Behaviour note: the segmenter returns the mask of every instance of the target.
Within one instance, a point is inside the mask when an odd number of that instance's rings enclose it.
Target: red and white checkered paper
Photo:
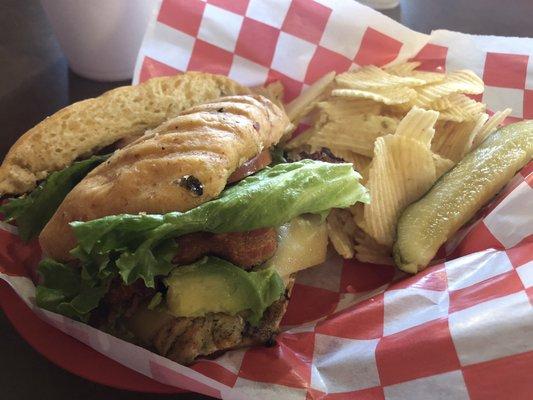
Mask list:
[[[405,276],[389,266],[373,265],[331,257],[325,264],[299,273],[277,346],[270,348],[259,347],[226,353],[216,360],[199,361],[189,369],[92,328],[33,306],[34,288],[29,272],[40,256],[39,245],[23,246],[11,225],[0,224],[0,277],[9,282],[41,318],[122,364],[166,384],[225,399],[484,399],[527,399],[533,394],[533,165],[527,165],[489,206],[480,212],[477,220],[457,234],[439,253],[444,261],[415,276]],[[533,117],[533,39],[475,36],[440,30],[428,35],[419,34],[354,1],[268,0],[163,0],[157,18],[151,23],[140,52],[134,82],[188,70],[200,70],[227,75],[244,84],[255,85],[280,79],[286,87],[286,101],[296,97],[306,86],[331,69],[340,72],[359,65],[382,65],[413,59],[421,61],[425,70],[469,68],[482,76],[487,86],[481,98],[493,110],[513,107],[512,121]]]

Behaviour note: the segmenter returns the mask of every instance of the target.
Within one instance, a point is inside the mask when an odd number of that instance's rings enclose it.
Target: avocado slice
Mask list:
[[[247,310],[246,318],[253,326],[258,324],[266,308],[281,297],[285,289],[282,279],[274,269],[270,268],[258,271],[248,272],[224,260],[214,257],[206,257],[192,264],[178,267],[164,281],[168,289],[166,296],[166,304],[169,312],[173,315],[179,317],[197,317],[212,313],[223,313],[234,315]]]

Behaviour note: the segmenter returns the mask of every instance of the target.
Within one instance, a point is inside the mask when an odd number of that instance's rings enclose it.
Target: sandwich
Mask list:
[[[12,197],[0,209],[8,220],[16,220],[22,239],[37,238],[46,258],[40,263],[36,302],[41,307],[90,324],[112,334],[148,348],[179,363],[188,364],[200,357],[213,357],[223,351],[250,345],[272,343],[288,304],[295,273],[325,261],[327,249],[326,216],[332,208],[345,208],[370,199],[351,164],[307,159],[288,163],[276,146],[291,127],[285,111],[269,99],[222,76],[186,72],[180,76],[154,79],[138,86],[122,88],[62,110],[25,134],[12,148],[0,168],[0,194]]]

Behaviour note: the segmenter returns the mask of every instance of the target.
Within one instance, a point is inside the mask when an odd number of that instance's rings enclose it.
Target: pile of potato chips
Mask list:
[[[299,97],[285,107],[294,125],[307,120],[311,127],[287,143],[285,149],[293,156],[303,153],[312,153],[327,148],[336,156],[352,163],[361,174],[363,183],[371,193],[371,204],[358,204],[349,210],[333,210],[328,219],[328,235],[338,253],[346,258],[356,257],[359,261],[382,264],[393,264],[391,251],[395,236],[397,221],[403,209],[426,193],[440,176],[450,169],[497,128],[510,113],[510,108],[488,117],[485,105],[467,96],[481,94],[485,88],[482,80],[471,71],[463,70],[446,73],[419,71],[417,62],[409,62],[384,68],[369,66],[337,75],[333,71],[320,79]]]

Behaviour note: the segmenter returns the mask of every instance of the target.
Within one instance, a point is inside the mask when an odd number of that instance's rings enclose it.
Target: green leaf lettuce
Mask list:
[[[76,162],[64,169],[53,173],[35,189],[30,194],[17,198],[11,199],[5,204],[0,207],[0,212],[4,214],[6,221],[16,220],[20,237],[26,242],[38,235],[53,215],[68,193],[94,168],[109,157],[109,155],[103,155],[101,156],[94,156],[86,160]]]

